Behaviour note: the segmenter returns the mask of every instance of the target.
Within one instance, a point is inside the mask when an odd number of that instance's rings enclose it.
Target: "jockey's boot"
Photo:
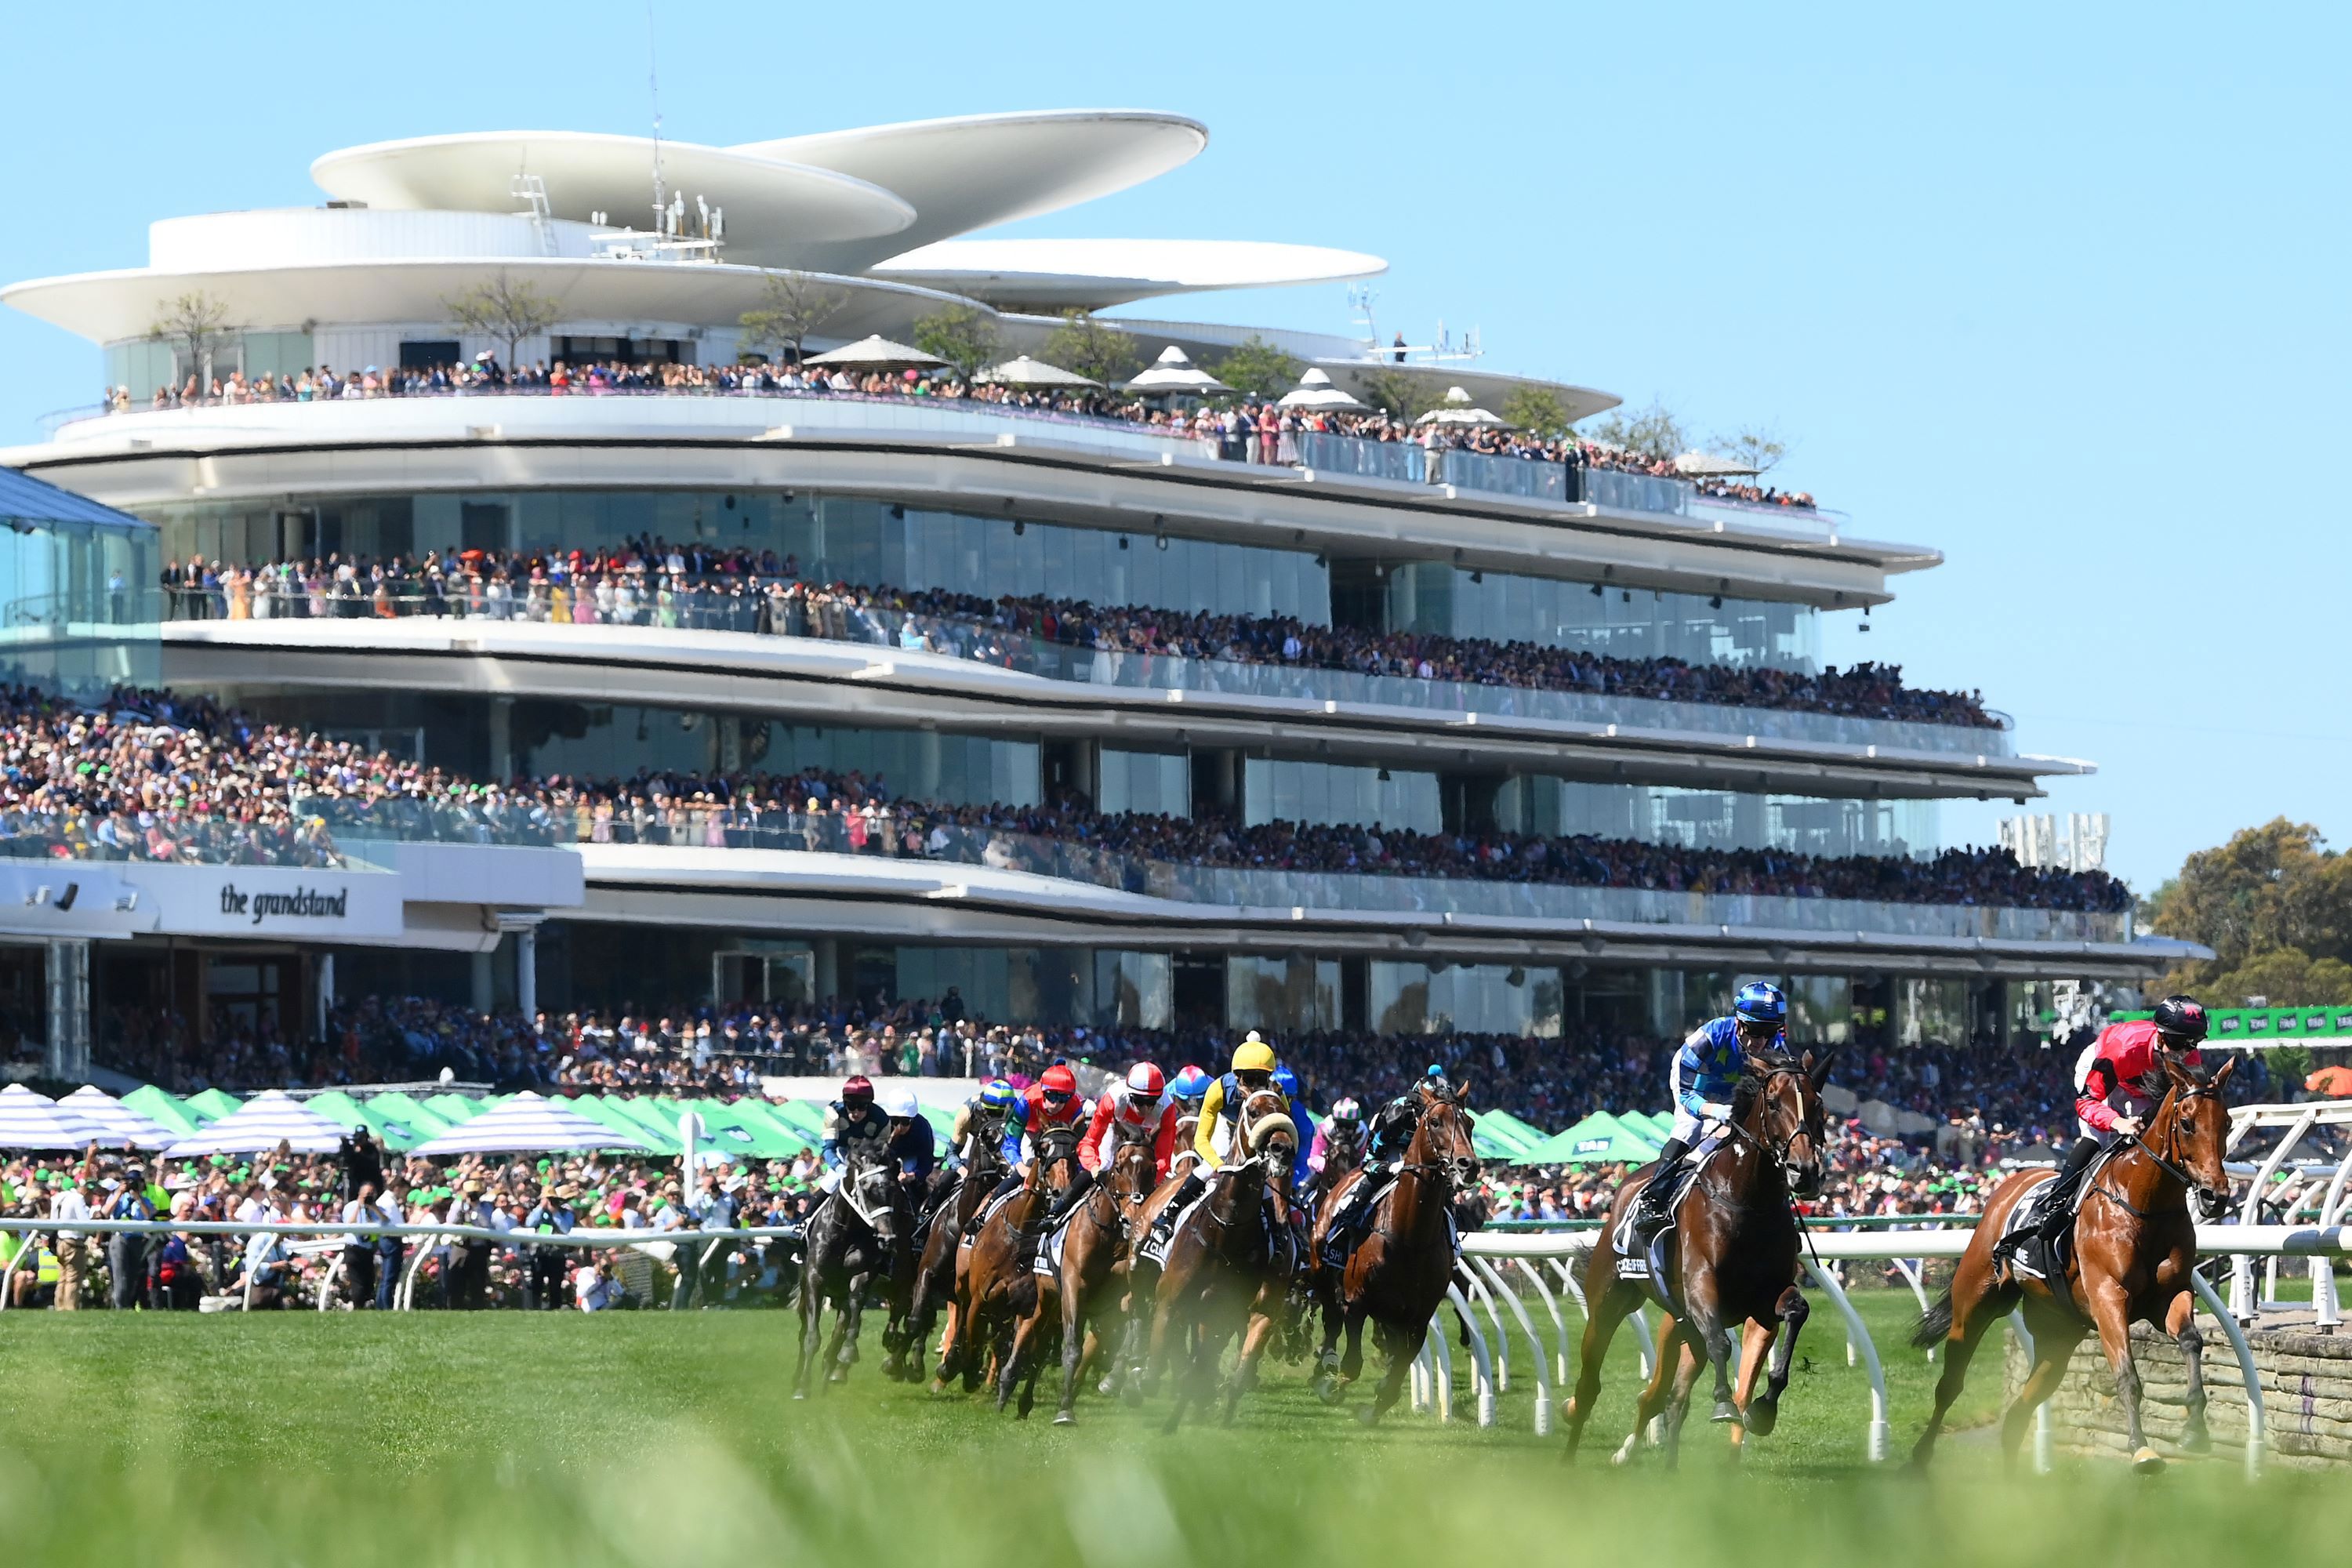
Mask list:
[[[1206,1183],[1195,1170],[1188,1172],[1182,1183],[1155,1215],[1141,1249],[1155,1258],[1164,1258],[1165,1251],[1181,1211],[1206,1190]]]
[[[2101,1146],[2095,1138],[2083,1137],[2074,1145],[2056,1176],[2035,1194],[2032,1206],[2020,1223],[1996,1242],[1992,1256],[1997,1264],[2013,1260],[2029,1237],[2036,1237],[2052,1247],[2063,1237],[2073,1217],[2072,1194]]]
[[[1388,1166],[1368,1167],[1362,1179],[1356,1184],[1326,1235],[1323,1262],[1335,1268],[1344,1268],[1359,1237],[1366,1215],[1392,1175]]]
[[[1688,1152],[1688,1143],[1683,1139],[1670,1139],[1661,1150],[1650,1178],[1638,1194],[1633,1217],[1634,1235],[1644,1243],[1669,1221],[1670,1205],[1678,1168]]]

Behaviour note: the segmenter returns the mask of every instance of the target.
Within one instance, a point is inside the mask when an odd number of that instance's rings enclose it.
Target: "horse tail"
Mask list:
[[[1919,1324],[1910,1339],[1914,1348],[1929,1349],[1944,1342],[1949,1336],[1953,1321],[1952,1289],[1948,1284],[1933,1305],[1923,1313]]]

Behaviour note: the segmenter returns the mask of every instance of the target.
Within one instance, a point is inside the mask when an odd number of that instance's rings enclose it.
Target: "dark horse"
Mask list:
[[[1457,1189],[1475,1184],[1478,1164],[1466,1109],[1467,1086],[1451,1090],[1425,1089],[1417,1122],[1394,1181],[1371,1206],[1363,1236],[1327,1289],[1316,1392],[1328,1402],[1337,1402],[1362,1371],[1361,1332],[1368,1317],[1389,1360],[1373,1402],[1360,1414],[1366,1425],[1376,1423],[1395,1402],[1451,1283],[1455,1265],[1453,1228],[1449,1221]],[[1334,1352],[1343,1323],[1348,1342],[1344,1359]]]
[[[2069,1300],[2061,1300],[2043,1279],[2004,1278],[1990,1255],[2011,1215],[2053,1172],[2017,1172],[1995,1189],[1940,1302],[1924,1317],[1914,1343],[1947,1347],[1934,1412],[1914,1451],[1913,1464],[1925,1465],[1981,1337],[2021,1301],[2035,1363],[2003,1422],[2003,1456],[2013,1466],[2030,1413],[2053,1393],[2078,1342],[2095,1327],[2114,1373],[2137,1469],[2158,1470],[2164,1461],[2145,1441],[2129,1326],[2143,1321],[2176,1339],[2187,1369],[2187,1421],[2182,1447],[2192,1454],[2210,1448],[2201,1361],[2204,1341],[2194,1321],[2195,1224],[2186,1200],[2192,1185],[2208,1214],[2219,1214],[2229,1194],[2223,1157],[2229,1119],[2220,1091],[2237,1064],[2233,1057],[2209,1079],[2200,1080],[2186,1067],[2166,1063],[2169,1084],[2145,1133],[2114,1154],[2085,1185],[2073,1226],[2074,1245],[2063,1266]]]
[[[854,1361],[867,1289],[879,1279],[888,1285],[894,1318],[907,1299],[905,1287],[911,1283],[912,1261],[904,1241],[907,1219],[894,1162],[864,1159],[853,1154],[842,1169],[839,1184],[807,1224],[799,1300],[801,1334],[793,1398],[806,1398],[825,1303],[834,1303],[836,1314],[832,1339],[825,1352],[829,1367],[825,1383],[843,1381]]]
[[[1204,1197],[1178,1225],[1169,1243],[1164,1264],[1154,1272],[1147,1264],[1130,1275],[1138,1298],[1149,1287],[1153,1305],[1144,1389],[1149,1392],[1160,1370],[1174,1365],[1174,1400],[1163,1429],[1176,1431],[1189,1405],[1213,1400],[1223,1345],[1253,1320],[1268,1268],[1287,1232],[1286,1187],[1297,1140],[1296,1124],[1278,1110],[1254,1116],[1246,1103],[1237,1120],[1236,1157],[1209,1174]],[[1224,1414],[1232,1419],[1244,1382],[1238,1373]]]
[[[930,1211],[908,1313],[906,1329],[911,1369],[928,1343],[943,1303],[952,1311],[958,1250],[963,1230],[986,1200],[1003,1171],[1003,1162],[997,1142],[974,1134],[967,1136],[964,1167],[950,1192]]]
[[[1664,1251],[1675,1308],[1661,1323],[1654,1373],[1639,1398],[1633,1427],[1616,1458],[1630,1460],[1652,1418],[1666,1412],[1665,1449],[1672,1463],[1702,1359],[1714,1373],[1714,1420],[1731,1424],[1735,1457],[1748,1434],[1772,1431],[1797,1339],[1810,1310],[1797,1283],[1801,1237],[1790,1199],[1820,1191],[1826,1127],[1820,1094],[1834,1055],[1801,1057],[1749,1054],[1732,1103],[1731,1132],[1707,1157],[1675,1211],[1676,1231]],[[1584,1286],[1588,1308],[1578,1382],[1567,1410],[1567,1455],[1573,1458],[1598,1394],[1607,1348],[1619,1324],[1643,1303],[1644,1283],[1621,1278],[1615,1240],[1622,1216],[1655,1170],[1647,1166],[1623,1183],[1586,1265]],[[1734,1331],[1741,1332],[1736,1395],[1731,1383]],[[1768,1387],[1756,1394],[1754,1380],[1769,1352]]]

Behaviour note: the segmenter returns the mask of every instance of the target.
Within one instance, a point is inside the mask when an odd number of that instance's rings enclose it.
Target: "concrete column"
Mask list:
[[[335,967],[333,952],[320,952],[316,959],[316,983],[314,987],[317,1033],[322,1041],[326,1037],[330,1015],[335,1000]]]
[[[471,954],[471,1006],[478,1013],[488,1013],[493,1010],[495,1004],[494,951],[478,952]]]
[[[53,939],[46,943],[45,966],[47,1041],[45,1065],[48,1076],[71,1081],[87,1079],[89,1067],[90,986],[90,942],[87,938]]]
[[[511,778],[516,772],[512,743],[512,719],[514,701],[512,697],[492,697],[489,705],[489,766],[492,778],[502,781]]]
[[[820,936],[813,942],[814,963],[814,999],[819,1003],[840,994],[840,958],[838,939]]]
[[[518,1008],[527,1021],[533,1018],[537,1011],[536,955],[536,928],[525,928],[515,932],[516,993]]]

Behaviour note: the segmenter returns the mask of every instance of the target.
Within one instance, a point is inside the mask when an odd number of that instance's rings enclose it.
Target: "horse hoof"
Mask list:
[[[1129,1407],[1139,1407],[1142,1405],[1145,1395],[1142,1388],[1131,1383],[1120,1391],[1121,1403]]]
[[[2179,1445],[2183,1452],[2191,1455],[2203,1455],[2210,1453],[2213,1446],[2210,1431],[2200,1426],[2185,1433]]]
[[[2130,1466],[2136,1474],[2150,1475],[2159,1472],[2165,1468],[2166,1462],[2162,1456],[2150,1447],[2143,1446],[2134,1453]]]
[[[1748,1431],[1758,1436],[1769,1436],[1777,1426],[1777,1402],[1759,1399],[1751,1403],[1745,1415],[1745,1425]]]
[[[1620,1468],[1630,1466],[1637,1455],[1641,1435],[1637,1432],[1629,1435],[1624,1440],[1612,1454],[1611,1462],[1612,1466]]]
[[[1360,1425],[1368,1427],[1377,1425],[1381,1418],[1381,1413],[1376,1405],[1367,1405],[1358,1412],[1358,1419]]]
[[[1056,1413],[1053,1419],[1052,1424],[1057,1426],[1068,1426],[1075,1425],[1075,1415],[1066,1409]]]
[[[1711,1423],[1727,1424],[1741,1423],[1742,1415],[1736,1404],[1728,1400],[1719,1400],[1715,1403],[1710,1418]]]
[[[1108,1398],[1118,1392],[1118,1383],[1116,1377],[1105,1376],[1097,1382],[1097,1394]]]
[[[808,1396],[807,1392],[803,1389],[796,1389],[791,1397],[796,1401],[805,1401]]]

